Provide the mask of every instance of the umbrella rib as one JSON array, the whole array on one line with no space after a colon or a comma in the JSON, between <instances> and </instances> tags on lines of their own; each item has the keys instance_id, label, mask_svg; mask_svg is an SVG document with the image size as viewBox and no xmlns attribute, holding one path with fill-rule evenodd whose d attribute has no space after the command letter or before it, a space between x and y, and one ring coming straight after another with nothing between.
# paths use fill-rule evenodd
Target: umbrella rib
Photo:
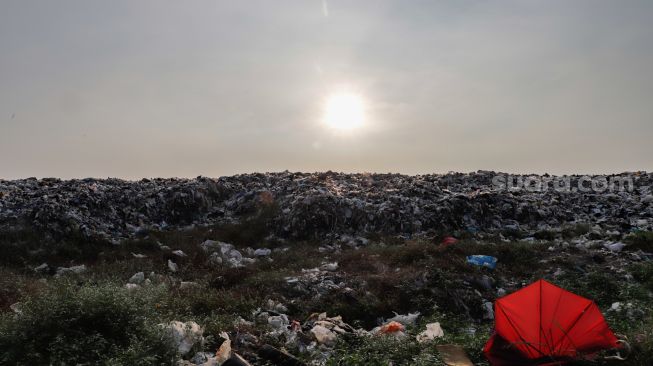
<instances>
[{"instance_id":1,"label":"umbrella rib","mask_svg":"<svg viewBox=\"0 0 653 366\"><path fill-rule=\"evenodd\" d=\"M551 348L552 353L555 347L555 343L553 339L553 335L551 330L555 317L553 316L552 315L551 320L549 326L551 341L553 345ZM557 300L555 308L553 314L557 314L564 292L560 292Z\"/></svg>"},{"instance_id":2,"label":"umbrella rib","mask_svg":"<svg viewBox=\"0 0 653 366\"><path fill-rule=\"evenodd\" d=\"M542 281L540 281L540 286L539 291L540 289L539 314L539 344L541 348L542 342L542 336L544 336L545 343L547 347L549 353L552 353L552 348L548 338L543 327L542 320L542 314L543 310L542 303Z\"/></svg>"},{"instance_id":3,"label":"umbrella rib","mask_svg":"<svg viewBox=\"0 0 653 366\"><path fill-rule=\"evenodd\" d=\"M566 330L565 330L560 326L559 326L563 333L566 338L568 338L569 342L575 347L573 340L569 337L569 333L578 323L582 317L593 303L591 300L588 304L576 318L570 327ZM557 342L556 346L561 346L561 341L565 338L560 338L562 339L558 342Z\"/></svg>"},{"instance_id":4,"label":"umbrella rib","mask_svg":"<svg viewBox=\"0 0 653 366\"><path fill-rule=\"evenodd\" d=\"M542 325L542 281L539 281L539 327L538 338L540 346L541 348L542 340L542 334L543 330ZM549 347L549 351L550 353L550 348L547 342L547 347ZM546 336L545 339L546 341Z\"/></svg>"},{"instance_id":5,"label":"umbrella rib","mask_svg":"<svg viewBox=\"0 0 653 366\"><path fill-rule=\"evenodd\" d=\"M505 311L500 305L499 308L506 318L506 319L515 332L521 340L526 346L530 347L543 356L546 356L540 349L535 347L529 342L523 338L523 337L515 326L512 322L510 318ZM515 342L510 342L513 343Z\"/></svg>"},{"instance_id":6,"label":"umbrella rib","mask_svg":"<svg viewBox=\"0 0 653 366\"><path fill-rule=\"evenodd\" d=\"M543 310L542 303L542 286L543 282L541 280L540 282L540 298L539 305L540 309L539 314L539 329L540 327L539 336L539 341L540 347L542 344L542 337L544 334L545 343L547 347L549 353L553 352L550 341L547 337L546 333L544 330L542 323L542 314Z\"/></svg>"}]
</instances>

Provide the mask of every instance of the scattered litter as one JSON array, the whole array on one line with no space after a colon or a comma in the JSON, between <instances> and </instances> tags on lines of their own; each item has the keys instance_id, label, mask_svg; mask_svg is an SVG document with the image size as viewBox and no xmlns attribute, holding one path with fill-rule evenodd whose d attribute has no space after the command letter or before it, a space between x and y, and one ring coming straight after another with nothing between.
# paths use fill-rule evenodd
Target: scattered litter
<instances>
[{"instance_id":1,"label":"scattered litter","mask_svg":"<svg viewBox=\"0 0 653 366\"><path fill-rule=\"evenodd\" d=\"M74 266L66 268L67 267L61 267L57 268L55 276L61 276L71 274L80 274L86 272L87 269L85 265L77 265L79 266Z\"/></svg>"},{"instance_id":2,"label":"scattered litter","mask_svg":"<svg viewBox=\"0 0 653 366\"><path fill-rule=\"evenodd\" d=\"M389 319L388 318L388 322L397 322L405 326L411 326L415 325L417 319L420 315L420 312L410 313L406 315L400 315L395 312L395 316Z\"/></svg>"},{"instance_id":3,"label":"scattered litter","mask_svg":"<svg viewBox=\"0 0 653 366\"><path fill-rule=\"evenodd\" d=\"M231 356L231 340L226 332L221 332L219 337L223 338L223 341L216 353L216 360L219 365L223 365Z\"/></svg>"},{"instance_id":4,"label":"scattered litter","mask_svg":"<svg viewBox=\"0 0 653 366\"><path fill-rule=\"evenodd\" d=\"M202 343L204 340L203 335L203 329L195 322L191 321L187 322L173 321L164 327L169 333L173 342L179 353L183 355L189 352L192 347L197 343Z\"/></svg>"},{"instance_id":5,"label":"scattered litter","mask_svg":"<svg viewBox=\"0 0 653 366\"><path fill-rule=\"evenodd\" d=\"M490 277L486 275L483 275L479 278L474 278L472 282L482 289L482 290L489 291L493 289L493 286L494 280Z\"/></svg>"},{"instance_id":6,"label":"scattered litter","mask_svg":"<svg viewBox=\"0 0 653 366\"><path fill-rule=\"evenodd\" d=\"M132 252L131 254L134 258L141 259L147 258L147 255L141 254L137 254Z\"/></svg>"},{"instance_id":7,"label":"scattered litter","mask_svg":"<svg viewBox=\"0 0 653 366\"><path fill-rule=\"evenodd\" d=\"M219 253L215 252L209 256L209 261L208 259L209 264L216 265L221 265L223 264L223 260Z\"/></svg>"},{"instance_id":8,"label":"scattered litter","mask_svg":"<svg viewBox=\"0 0 653 366\"><path fill-rule=\"evenodd\" d=\"M288 308L280 302L277 302L271 299L268 299L267 304L267 309L275 311L282 314L288 312Z\"/></svg>"},{"instance_id":9,"label":"scattered litter","mask_svg":"<svg viewBox=\"0 0 653 366\"><path fill-rule=\"evenodd\" d=\"M195 366L199 365L206 366L214 366L217 364L214 360L214 356L212 353L208 352L196 352L196 354L191 358L190 363L190 364Z\"/></svg>"},{"instance_id":10,"label":"scattered litter","mask_svg":"<svg viewBox=\"0 0 653 366\"><path fill-rule=\"evenodd\" d=\"M321 325L315 325L309 332L314 336L316 340L319 344L323 344L327 346L334 346L336 342L337 338L336 334L332 331Z\"/></svg>"},{"instance_id":11,"label":"scattered litter","mask_svg":"<svg viewBox=\"0 0 653 366\"><path fill-rule=\"evenodd\" d=\"M626 245L627 244L625 244L621 242L616 242L614 243L608 243L604 244L604 247L612 252L618 253L616 252L621 252Z\"/></svg>"},{"instance_id":12,"label":"scattered litter","mask_svg":"<svg viewBox=\"0 0 653 366\"><path fill-rule=\"evenodd\" d=\"M270 255L272 251L270 249L266 248L259 248L254 251L253 255L257 257L265 257Z\"/></svg>"},{"instance_id":13,"label":"scattered litter","mask_svg":"<svg viewBox=\"0 0 653 366\"><path fill-rule=\"evenodd\" d=\"M178 271L178 265L176 263L169 259L167 262L168 269L173 273Z\"/></svg>"},{"instance_id":14,"label":"scattered litter","mask_svg":"<svg viewBox=\"0 0 653 366\"><path fill-rule=\"evenodd\" d=\"M299 276L295 276L285 277L286 283L295 290L306 295L310 295L317 298L337 290L346 290L346 284L342 281L343 277L338 272L325 270L320 268L313 268L311 269L302 269L302 274Z\"/></svg>"},{"instance_id":15,"label":"scattered litter","mask_svg":"<svg viewBox=\"0 0 653 366\"><path fill-rule=\"evenodd\" d=\"M390 322L385 324L372 330L371 333L373 334L390 335L395 337L400 338L405 336L405 329L404 325L400 323L395 321Z\"/></svg>"},{"instance_id":16,"label":"scattered litter","mask_svg":"<svg viewBox=\"0 0 653 366\"><path fill-rule=\"evenodd\" d=\"M492 302L486 301L482 303L483 313L483 319L488 320L494 320L494 311Z\"/></svg>"},{"instance_id":17,"label":"scattered litter","mask_svg":"<svg viewBox=\"0 0 653 366\"><path fill-rule=\"evenodd\" d=\"M17 302L10 305L10 310L17 314L21 314L22 313L21 306L22 305L21 302Z\"/></svg>"},{"instance_id":18,"label":"scattered litter","mask_svg":"<svg viewBox=\"0 0 653 366\"><path fill-rule=\"evenodd\" d=\"M42 264L34 268L34 270L36 273L43 274L49 272L50 269L47 263L42 263Z\"/></svg>"},{"instance_id":19,"label":"scattered litter","mask_svg":"<svg viewBox=\"0 0 653 366\"><path fill-rule=\"evenodd\" d=\"M284 314L280 314L282 315L278 315L270 316L268 317L267 322L272 328L280 330L282 329L286 329L289 324L290 323L288 317Z\"/></svg>"},{"instance_id":20,"label":"scattered litter","mask_svg":"<svg viewBox=\"0 0 653 366\"><path fill-rule=\"evenodd\" d=\"M486 267L490 269L494 269L496 266L497 262L497 258L495 257L484 255L472 255L467 257L467 262L470 264L478 266Z\"/></svg>"},{"instance_id":21,"label":"scattered litter","mask_svg":"<svg viewBox=\"0 0 653 366\"><path fill-rule=\"evenodd\" d=\"M171 253L179 257L187 257L188 255L186 253L181 250L176 250Z\"/></svg>"},{"instance_id":22,"label":"scattered litter","mask_svg":"<svg viewBox=\"0 0 653 366\"><path fill-rule=\"evenodd\" d=\"M144 282L145 278L144 272L138 272L134 274L128 281L129 284L140 284Z\"/></svg>"},{"instance_id":23,"label":"scattered litter","mask_svg":"<svg viewBox=\"0 0 653 366\"><path fill-rule=\"evenodd\" d=\"M432 323L426 324L426 330L420 333L416 336L416 340L420 343L424 343L425 342L434 340L435 338L439 338L444 336L444 332L439 322Z\"/></svg>"},{"instance_id":24,"label":"scattered litter","mask_svg":"<svg viewBox=\"0 0 653 366\"><path fill-rule=\"evenodd\" d=\"M338 268L338 263L336 262L332 263L328 263L324 264L319 268L325 271L333 272L337 270Z\"/></svg>"},{"instance_id":25,"label":"scattered litter","mask_svg":"<svg viewBox=\"0 0 653 366\"><path fill-rule=\"evenodd\" d=\"M200 244L200 248L206 252L208 253L213 252L220 249L220 242L208 239L210 240L206 240Z\"/></svg>"},{"instance_id":26,"label":"scattered litter","mask_svg":"<svg viewBox=\"0 0 653 366\"><path fill-rule=\"evenodd\" d=\"M255 262L256 259L244 257L241 252L235 249L234 245L228 243L210 240L207 240L200 244L200 246L205 252L210 253L209 259L209 263L215 265L221 265L223 264L231 268L238 268Z\"/></svg>"},{"instance_id":27,"label":"scattered litter","mask_svg":"<svg viewBox=\"0 0 653 366\"><path fill-rule=\"evenodd\" d=\"M444 237L440 244L441 247L445 247L449 246L458 242L458 239L454 237L450 236Z\"/></svg>"}]
</instances>

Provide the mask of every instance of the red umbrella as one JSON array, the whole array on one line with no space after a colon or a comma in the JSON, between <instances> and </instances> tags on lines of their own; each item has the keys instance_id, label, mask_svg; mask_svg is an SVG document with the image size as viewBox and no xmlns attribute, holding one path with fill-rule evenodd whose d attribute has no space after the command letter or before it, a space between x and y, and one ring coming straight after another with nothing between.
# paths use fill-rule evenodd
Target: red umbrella
<instances>
[{"instance_id":1,"label":"red umbrella","mask_svg":"<svg viewBox=\"0 0 653 366\"><path fill-rule=\"evenodd\" d=\"M497 366L522 365L559 365L581 357L591 355L601 350L618 348L618 340L607 324L598 307L593 301L574 294L543 280L540 280L524 288L500 299L495 302L495 333L484 347L484 352L491 364Z\"/></svg>"}]
</instances>

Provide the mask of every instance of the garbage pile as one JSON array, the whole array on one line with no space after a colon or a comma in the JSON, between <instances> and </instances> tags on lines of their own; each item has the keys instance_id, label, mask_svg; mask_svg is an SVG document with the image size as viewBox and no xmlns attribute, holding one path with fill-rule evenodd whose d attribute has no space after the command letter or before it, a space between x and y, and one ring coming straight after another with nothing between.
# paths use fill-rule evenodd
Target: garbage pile
<instances>
[{"instance_id":1,"label":"garbage pile","mask_svg":"<svg viewBox=\"0 0 653 366\"><path fill-rule=\"evenodd\" d=\"M289 172L239 175L214 179L202 177L194 179L145 179L138 181L111 179L60 180L53 178L42 179L0 180L0 230L33 228L56 237L78 234L115 241L146 235L149 231L219 223L235 223L264 212L272 234L286 238L322 237L335 233L355 238L372 232L407 236L434 231L464 230L470 232L512 229L530 231L559 227L563 223L578 222L597 223L610 230L621 232L633 229L650 230L653 223L653 197L651 193L653 174L641 173L625 173L619 176L633 181L633 191L593 192L545 190L538 191L505 189L492 183L498 173L481 171L467 174L457 173L410 176L395 174L294 173Z\"/></svg>"},{"instance_id":2,"label":"garbage pile","mask_svg":"<svg viewBox=\"0 0 653 366\"><path fill-rule=\"evenodd\" d=\"M243 256L241 252L236 249L232 244L211 240L207 240L200 244L200 246L207 254L210 254L209 259L209 263L215 265L220 265L225 264L232 268L244 267L246 264L250 264L256 261L256 259ZM252 254L260 257L269 255L269 249L257 249L256 251L252 251Z\"/></svg>"},{"instance_id":3,"label":"garbage pile","mask_svg":"<svg viewBox=\"0 0 653 366\"><path fill-rule=\"evenodd\" d=\"M265 307L253 310L252 321L240 319L235 326L239 329L236 344L242 349L254 349L258 350L256 354L248 354L253 358L263 359L279 365L305 365L294 356L283 349L291 349L297 352L310 355L311 364L321 365L332 355L338 341L348 337L387 337L402 338L407 336L406 327L415 327L420 313L398 314L391 318L387 319L379 326L369 331L362 328L356 328L345 322L341 316L330 316L326 313L314 313L302 321L294 319L287 315L288 309L281 303L269 299ZM426 329L415 336L418 342L428 342L444 336L444 332L439 323L426 324ZM268 331L259 337L247 333L246 329L251 329L255 325L267 327ZM283 345L281 350L265 343L262 339L273 340Z\"/></svg>"},{"instance_id":4,"label":"garbage pile","mask_svg":"<svg viewBox=\"0 0 653 366\"><path fill-rule=\"evenodd\" d=\"M299 295L308 295L316 299L332 291L338 290L351 291L351 289L347 288L342 275L336 272L339 264L335 263L325 263L319 267L307 269L302 269L301 276L290 276L285 278L286 284Z\"/></svg>"}]
</instances>

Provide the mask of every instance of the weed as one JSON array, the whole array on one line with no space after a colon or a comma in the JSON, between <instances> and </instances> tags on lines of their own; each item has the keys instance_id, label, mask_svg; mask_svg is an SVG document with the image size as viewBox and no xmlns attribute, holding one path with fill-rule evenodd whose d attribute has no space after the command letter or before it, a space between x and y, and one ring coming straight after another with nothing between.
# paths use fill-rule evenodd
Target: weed
<instances>
[{"instance_id":1,"label":"weed","mask_svg":"<svg viewBox=\"0 0 653 366\"><path fill-rule=\"evenodd\" d=\"M625 242L629 244L628 249L636 250L640 250L640 249L644 251L649 252L653 251L653 232L649 231L640 231L631 234L625 238Z\"/></svg>"},{"instance_id":2,"label":"weed","mask_svg":"<svg viewBox=\"0 0 653 366\"><path fill-rule=\"evenodd\" d=\"M21 303L21 313L15 317L5 313L0 320L0 365L46 365L50 364L105 365L127 364L142 365L173 365L176 358L174 350L160 328L154 322L158 318L148 299L156 293L135 296L124 289L110 284L94 286L79 286L69 282L62 281L54 284L37 296L30 297Z\"/></svg>"}]
</instances>

